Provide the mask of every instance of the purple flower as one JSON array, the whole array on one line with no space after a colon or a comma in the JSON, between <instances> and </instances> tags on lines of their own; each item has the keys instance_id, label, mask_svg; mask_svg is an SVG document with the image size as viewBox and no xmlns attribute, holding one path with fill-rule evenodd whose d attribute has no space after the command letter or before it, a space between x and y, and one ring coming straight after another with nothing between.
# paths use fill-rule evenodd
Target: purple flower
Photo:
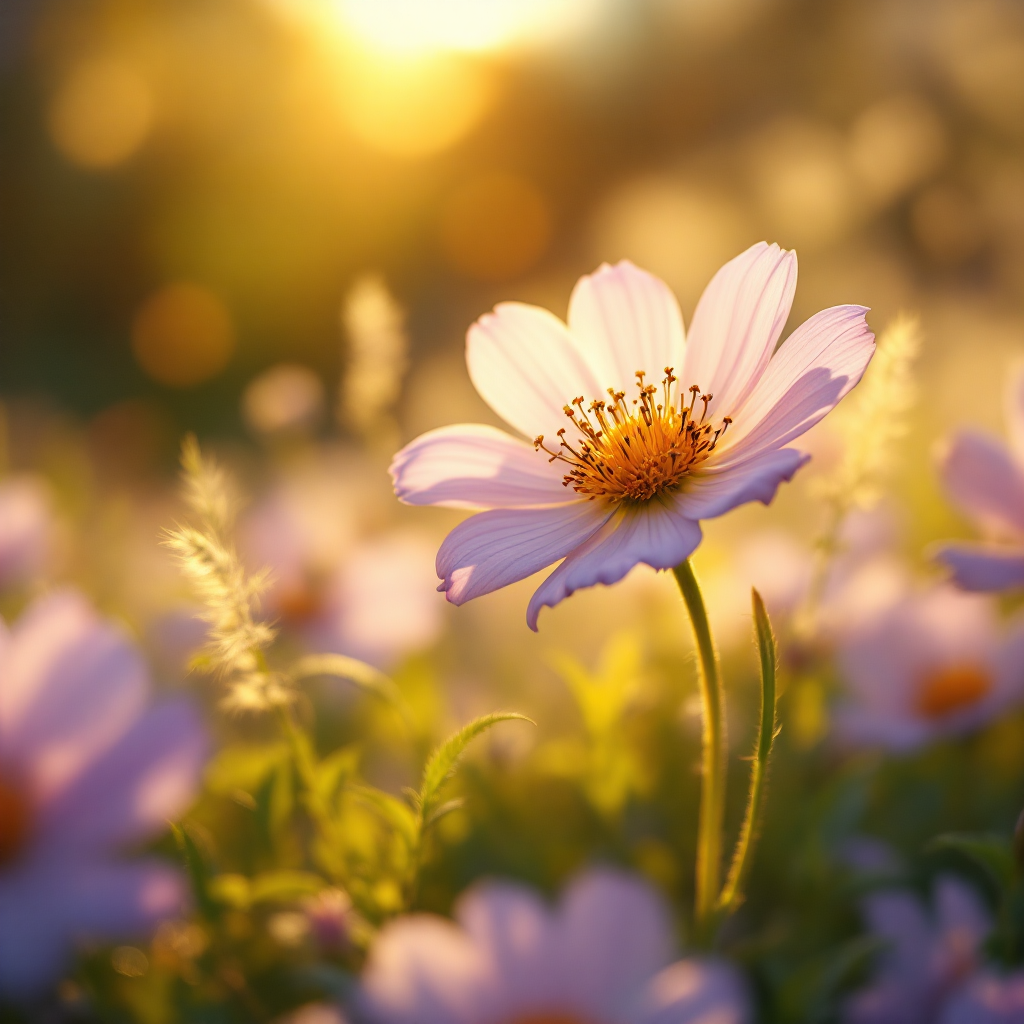
<instances>
[{"instance_id":1,"label":"purple flower","mask_svg":"<svg viewBox=\"0 0 1024 1024\"><path fill-rule=\"evenodd\" d=\"M711 960L672 960L672 933L665 907L645 882L610 870L592 870L576 878L553 911L531 890L504 882L476 885L456 904L456 923L427 914L400 918L383 929L372 948L363 976L360 1007L377 1024L524 1024L544 1021L562 1024L681 1024L713 1021L717 1024L742 1024L751 1018L742 982L730 966Z\"/></svg>"},{"instance_id":2,"label":"purple flower","mask_svg":"<svg viewBox=\"0 0 1024 1024\"><path fill-rule=\"evenodd\" d=\"M49 492L43 482L31 476L15 476L0 482L0 590L24 584L43 574L52 553L54 526Z\"/></svg>"},{"instance_id":3,"label":"purple flower","mask_svg":"<svg viewBox=\"0 0 1024 1024\"><path fill-rule=\"evenodd\" d=\"M929 913L917 898L905 892L876 893L865 901L864 911L870 931L885 943L874 982L849 1000L844 1013L845 1024L937 1024L974 1022L980 1018L965 1016L949 1017L946 1013L976 980L980 946L991 929L990 919L968 887L946 876L936 883L933 913Z\"/></svg>"},{"instance_id":4,"label":"purple flower","mask_svg":"<svg viewBox=\"0 0 1024 1024\"><path fill-rule=\"evenodd\" d=\"M1019 972L1003 977L985 971L975 975L948 1001L937 1024L1024 1024L1024 972Z\"/></svg>"},{"instance_id":5,"label":"purple flower","mask_svg":"<svg viewBox=\"0 0 1024 1024\"><path fill-rule=\"evenodd\" d=\"M937 738L977 730L1024 696L1024 622L1020 618L1007 630L1002 629L993 602L984 596L964 594L945 584L915 591L905 576L895 577L885 585L872 585L873 594L886 591L885 599L848 616L852 623L839 641L838 662L845 681L846 697L836 716L838 732L850 742L876 744L896 751L911 751Z\"/></svg>"},{"instance_id":6,"label":"purple flower","mask_svg":"<svg viewBox=\"0 0 1024 1024\"><path fill-rule=\"evenodd\" d=\"M581 587L619 582L637 563L668 570L687 559L702 539L699 522L754 500L770 503L781 481L789 480L809 457L788 445L821 419L858 382L875 348L862 306L832 307L804 322L773 356L791 307L797 278L795 254L761 242L722 267L698 302L687 342L678 303L664 283L626 261L581 278L571 296L567 326L543 308L504 302L469 329L466 358L473 384L493 410L532 444L485 425L455 425L427 432L396 455L391 468L396 494L404 503L484 510L453 529L438 552L436 569L449 602L460 604L508 585L564 559L533 595L526 618L534 630L541 607L555 605Z\"/></svg>"},{"instance_id":7,"label":"purple flower","mask_svg":"<svg viewBox=\"0 0 1024 1024\"><path fill-rule=\"evenodd\" d=\"M80 595L61 591L36 601L9 631L0 622L0 994L18 997L40 990L64 968L73 944L80 939L129 937L146 931L157 919L180 911L185 893L179 873L153 858L124 861L117 851L159 833L192 802L205 755L207 738L191 706L178 700L146 709L149 685L146 668L136 648L117 627L99 618Z\"/></svg>"},{"instance_id":8,"label":"purple flower","mask_svg":"<svg viewBox=\"0 0 1024 1024\"><path fill-rule=\"evenodd\" d=\"M1000 591L1024 587L1024 371L1023 367L1010 378L1005 408L1008 423L1009 445L978 431L964 430L954 436L940 459L940 473L948 498L989 538L983 543L949 542L935 548L934 557L951 571L954 582L964 589L974 591Z\"/></svg>"}]
</instances>

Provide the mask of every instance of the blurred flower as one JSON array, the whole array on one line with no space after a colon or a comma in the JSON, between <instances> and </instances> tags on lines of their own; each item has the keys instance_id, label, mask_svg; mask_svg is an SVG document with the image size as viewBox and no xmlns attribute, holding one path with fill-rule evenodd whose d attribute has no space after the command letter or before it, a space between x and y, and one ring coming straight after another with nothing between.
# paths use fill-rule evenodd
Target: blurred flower
<instances>
[{"instance_id":1,"label":"blurred flower","mask_svg":"<svg viewBox=\"0 0 1024 1024\"><path fill-rule=\"evenodd\" d=\"M49 491L41 480L28 476L16 476L0 481L0 590L22 585L38 577L46 568L52 549L54 525Z\"/></svg>"},{"instance_id":2,"label":"blurred flower","mask_svg":"<svg viewBox=\"0 0 1024 1024\"><path fill-rule=\"evenodd\" d=\"M315 373L306 367L294 364L279 364L265 371L249 383L244 392L242 406L246 424L256 435L271 436L286 433L301 432L314 427L323 415L325 396L323 383Z\"/></svg>"},{"instance_id":3,"label":"blurred flower","mask_svg":"<svg viewBox=\"0 0 1024 1024\"><path fill-rule=\"evenodd\" d=\"M934 557L952 571L954 583L965 589L975 591L999 591L1024 586L1024 369L1023 365L1011 376L1007 390L1005 410L1008 425L1009 445L972 430L963 430L955 435L940 459L940 473L948 498L997 543L945 543L935 550Z\"/></svg>"},{"instance_id":4,"label":"blurred flower","mask_svg":"<svg viewBox=\"0 0 1024 1024\"><path fill-rule=\"evenodd\" d=\"M876 601L872 610L852 622L839 646L839 665L846 682L847 702L837 711L837 725L844 738L907 752L939 737L978 729L1024 696L1024 621L1019 620L1004 634L1000 630L996 607L985 597L964 594L944 584L915 592L906 582L891 589L889 601ZM865 593L883 590L874 580Z\"/></svg>"},{"instance_id":5,"label":"blurred flower","mask_svg":"<svg viewBox=\"0 0 1024 1024\"><path fill-rule=\"evenodd\" d=\"M389 411L399 396L404 375L408 365L408 341L404 327L404 312L392 296L382 278L367 274L356 281L346 297L342 312L342 320L349 342L348 359L341 390L339 416L343 425L368 434Z\"/></svg>"},{"instance_id":6,"label":"blurred flower","mask_svg":"<svg viewBox=\"0 0 1024 1024\"><path fill-rule=\"evenodd\" d=\"M940 1024L1017 1024L1024 1019L1024 972L1018 972L1002 978L989 972L978 972L968 983L962 986L956 995L949 1000L940 1019Z\"/></svg>"},{"instance_id":7,"label":"blurred flower","mask_svg":"<svg viewBox=\"0 0 1024 1024\"><path fill-rule=\"evenodd\" d=\"M780 483L791 478L808 457L787 445L821 419L857 383L875 348L860 306L833 307L812 317L771 357L790 310L796 282L796 255L760 242L720 269L697 305L687 346L678 304L663 282L625 261L579 280L570 301L569 328L542 308L504 302L469 329L466 363L476 388L498 414L534 442L534 448L488 425L458 425L427 432L397 454L391 468L397 496L406 503L487 510L455 527L438 551L437 571L449 601L460 604L524 578L564 558L533 596L526 619L534 630L541 607L555 605L581 587L619 582L638 562L667 570L686 560L701 541L700 519L718 516L752 499L770 503ZM637 397L626 399L631 379ZM606 387L610 400L597 399Z\"/></svg>"},{"instance_id":8,"label":"blurred flower","mask_svg":"<svg viewBox=\"0 0 1024 1024\"><path fill-rule=\"evenodd\" d=\"M967 1024L991 1018L963 1015L962 993L970 992L980 979L976 974L980 959L980 946L991 929L990 919L970 889L952 878L942 877L936 884L934 913L930 915L915 896L905 892L880 892L867 897L863 908L870 931L885 942L874 983L848 1000L844 1017L845 1024Z\"/></svg>"},{"instance_id":9,"label":"blurred flower","mask_svg":"<svg viewBox=\"0 0 1024 1024\"><path fill-rule=\"evenodd\" d=\"M407 652L430 645L440 632L443 605L436 592L432 545L407 531L391 531L357 541L351 522L351 492L320 480L295 476L283 481L245 517L240 526L240 540L247 562L270 569L270 583L263 597L267 611L285 627L298 632L308 649L349 655L384 666Z\"/></svg>"},{"instance_id":10,"label":"blurred flower","mask_svg":"<svg viewBox=\"0 0 1024 1024\"><path fill-rule=\"evenodd\" d=\"M18 997L37 991L61 971L73 942L83 938L109 938L136 935L180 909L186 890L179 873L152 859L126 863L116 857L118 848L150 838L187 807L196 791L206 749L205 734L191 706L178 700L147 710L148 673L134 645L113 625L100 619L79 595L61 591L33 603L11 630L0 633L0 890L0 993Z\"/></svg>"},{"instance_id":11,"label":"blurred flower","mask_svg":"<svg viewBox=\"0 0 1024 1024\"><path fill-rule=\"evenodd\" d=\"M334 888L328 888L306 901L304 908L309 933L321 949L334 953L346 950L350 944L354 915L351 899L344 891Z\"/></svg>"},{"instance_id":12,"label":"blurred flower","mask_svg":"<svg viewBox=\"0 0 1024 1024\"><path fill-rule=\"evenodd\" d=\"M531 1021L680 1024L713 1020L718 1024L739 1024L750 1019L743 985L729 966L709 960L688 959L671 963L673 947L667 911L647 884L617 872L593 869L571 883L555 910L549 910L535 893L517 885L496 882L480 884L462 897L456 908L457 924L431 915L411 915L385 926L371 949L359 1002L369 1018L382 1024L521 1024Z\"/></svg>"}]
</instances>

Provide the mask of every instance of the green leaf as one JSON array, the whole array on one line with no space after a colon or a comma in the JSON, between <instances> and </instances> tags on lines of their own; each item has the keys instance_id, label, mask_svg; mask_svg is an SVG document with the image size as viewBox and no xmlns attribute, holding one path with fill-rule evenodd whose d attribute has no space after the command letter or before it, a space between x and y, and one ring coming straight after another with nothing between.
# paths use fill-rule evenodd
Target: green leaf
<instances>
[{"instance_id":1,"label":"green leaf","mask_svg":"<svg viewBox=\"0 0 1024 1024\"><path fill-rule=\"evenodd\" d=\"M220 795L232 796L239 791L254 794L270 773L290 756L286 743L277 742L263 745L239 744L226 747L215 756L206 769L206 785L211 792Z\"/></svg>"},{"instance_id":2,"label":"green leaf","mask_svg":"<svg viewBox=\"0 0 1024 1024\"><path fill-rule=\"evenodd\" d=\"M346 680L367 691L375 694L392 706L405 723L411 721L409 710L396 685L391 678L365 662L339 654L318 654L303 657L292 666L291 675L296 682L320 676L330 676Z\"/></svg>"},{"instance_id":3,"label":"green leaf","mask_svg":"<svg viewBox=\"0 0 1024 1024\"><path fill-rule=\"evenodd\" d=\"M410 849L415 849L418 842L418 826L415 812L405 803L394 796L369 785L350 783L347 788L356 798L378 813L381 818L395 829L402 837Z\"/></svg>"},{"instance_id":4,"label":"green leaf","mask_svg":"<svg viewBox=\"0 0 1024 1024\"><path fill-rule=\"evenodd\" d=\"M462 798L454 798L443 803L435 807L431 812L429 816L424 822L424 829L431 827L448 814L462 808L465 802Z\"/></svg>"},{"instance_id":5,"label":"green leaf","mask_svg":"<svg viewBox=\"0 0 1024 1024\"><path fill-rule=\"evenodd\" d=\"M459 761L470 741L500 722L514 720L537 724L524 715L512 712L497 712L479 718L469 723L442 743L429 758L425 767L420 793L420 804L424 820L428 819L442 788L456 771Z\"/></svg>"},{"instance_id":6,"label":"green leaf","mask_svg":"<svg viewBox=\"0 0 1024 1024\"><path fill-rule=\"evenodd\" d=\"M254 903L274 901L285 902L316 894L325 888L327 883L319 876L309 872L290 870L279 870L262 873L253 878L251 882L251 898Z\"/></svg>"},{"instance_id":7,"label":"green leaf","mask_svg":"<svg viewBox=\"0 0 1024 1024\"><path fill-rule=\"evenodd\" d=\"M213 922L219 915L219 909L209 890L209 872L197 844L184 825L171 823L171 830L185 864L196 906L204 918Z\"/></svg>"},{"instance_id":8,"label":"green leaf","mask_svg":"<svg viewBox=\"0 0 1024 1024\"><path fill-rule=\"evenodd\" d=\"M332 807L338 792L356 773L362 752L361 745L353 744L336 749L318 764L316 770L316 784L319 796L328 807Z\"/></svg>"},{"instance_id":9,"label":"green leaf","mask_svg":"<svg viewBox=\"0 0 1024 1024\"><path fill-rule=\"evenodd\" d=\"M1014 859L1009 840L997 834L948 833L936 837L927 844L926 850L930 852L953 851L963 856L986 872L1003 891L1012 887L1014 870Z\"/></svg>"}]
</instances>

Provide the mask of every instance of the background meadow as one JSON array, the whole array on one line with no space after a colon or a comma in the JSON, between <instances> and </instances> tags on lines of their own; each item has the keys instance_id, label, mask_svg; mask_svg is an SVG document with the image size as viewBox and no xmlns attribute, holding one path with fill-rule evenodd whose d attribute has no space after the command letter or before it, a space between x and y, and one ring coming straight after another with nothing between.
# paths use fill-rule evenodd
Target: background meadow
<instances>
[{"instance_id":1,"label":"background meadow","mask_svg":"<svg viewBox=\"0 0 1024 1024\"><path fill-rule=\"evenodd\" d=\"M1004 390L1024 351L1024 9L1009 0L477 0L5 0L0 24L0 612L12 624L40 595L72 587L134 639L162 700L186 697L201 709L210 751L195 798L174 824L131 848L190 871L190 903L127 944L90 937L44 992L0 1002L0 1020L334 1022L348 1002L376 927L410 908L443 914L479 878L513 878L553 896L585 865L612 865L644 875L672 904L684 950L692 907L701 723L692 635L672 575L638 567L619 586L582 591L525 627L534 578L455 609L436 592L435 549L464 513L399 505L386 470L395 451L423 431L453 422L501 423L472 388L463 360L466 327L500 300L524 300L564 315L574 282L603 262L628 258L667 281L688 323L703 287L722 263L762 238L799 251L801 274L787 332L824 306L861 302L881 345L862 387L802 441L814 459L768 508L753 504L707 524L694 564L704 587L727 685L731 765L727 843L739 827L760 699L749 587L763 592L780 643L779 733L761 835L745 903L724 928L717 949L742 969L758 1021L842 1020L850 995L871 978L882 943L862 922L865 894L894 883L925 896L948 873L969 884L997 922L983 955L1002 970L1024 963L1024 905L1009 846L1024 800L1024 715L1014 700L968 732L894 753L839 729L849 679L838 654L858 617L889 598L895 572L929 585L944 576L927 556L935 541L976 536L943 491L935 459L952 432L966 425L1004 434ZM290 706L317 763L334 830L319 831L295 752L277 720L190 663L205 635L196 593L163 542L167 529L196 519L182 495L181 441L190 432L223 471L238 512L226 535L249 572L270 568L260 614L277 629L272 666L326 651L354 657L387 674L357 685L310 671ZM411 853L399 812L364 787L401 799L438 743L467 722L496 710L522 713L475 740L444 797L461 798ZM1019 603L1013 594L991 600L1007 630Z\"/></svg>"}]
</instances>

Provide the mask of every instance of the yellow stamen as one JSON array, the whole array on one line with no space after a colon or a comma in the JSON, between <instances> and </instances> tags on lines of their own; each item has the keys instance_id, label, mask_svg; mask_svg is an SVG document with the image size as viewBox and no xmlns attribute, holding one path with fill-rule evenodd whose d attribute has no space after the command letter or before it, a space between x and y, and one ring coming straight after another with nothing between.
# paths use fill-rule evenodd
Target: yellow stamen
<instances>
[{"instance_id":1,"label":"yellow stamen","mask_svg":"<svg viewBox=\"0 0 1024 1024\"><path fill-rule=\"evenodd\" d=\"M717 428L707 417L712 394L702 394L699 386L689 387L690 405L683 405L685 391L673 398L673 386L677 381L672 367L665 367L661 388L644 384L645 372L636 371L638 395L628 406L623 392L608 388L609 401L594 399L586 408L584 397L576 397L563 409L580 436L574 445L565 439L566 428L558 430L559 448L547 448L542 434L535 439L535 447L569 466L562 484L593 499L642 503L674 487L709 456L732 420L724 416Z\"/></svg>"},{"instance_id":2,"label":"yellow stamen","mask_svg":"<svg viewBox=\"0 0 1024 1024\"><path fill-rule=\"evenodd\" d=\"M990 673L984 668L974 664L960 664L942 668L925 676L919 685L914 702L917 712L928 719L938 719L973 706L981 700L991 691L993 682Z\"/></svg>"}]
</instances>

